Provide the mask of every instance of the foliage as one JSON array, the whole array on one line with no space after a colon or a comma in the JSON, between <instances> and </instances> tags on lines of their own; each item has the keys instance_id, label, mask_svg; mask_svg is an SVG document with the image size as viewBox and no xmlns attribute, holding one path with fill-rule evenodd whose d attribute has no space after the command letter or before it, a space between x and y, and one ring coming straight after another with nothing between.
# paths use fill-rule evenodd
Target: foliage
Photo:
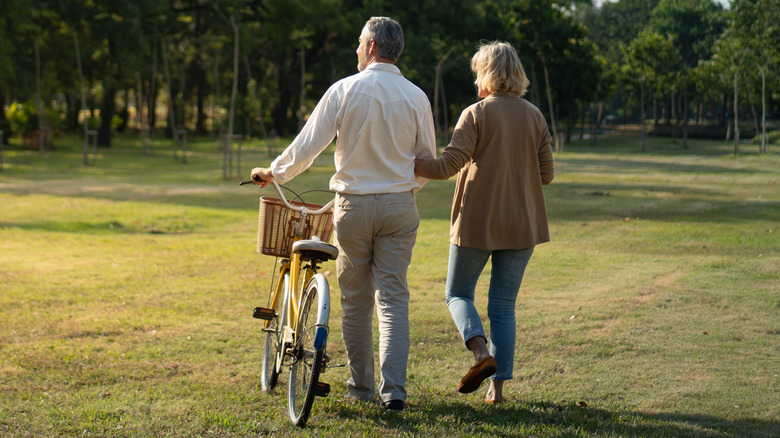
<instances>
[{"instance_id":1,"label":"foliage","mask_svg":"<svg viewBox=\"0 0 780 438\"><path fill-rule=\"evenodd\" d=\"M7 118L12 132L23 134L36 130L38 127L38 112L33 103L29 102L22 103L12 102L7 113Z\"/></svg>"},{"instance_id":2,"label":"foliage","mask_svg":"<svg viewBox=\"0 0 780 438\"><path fill-rule=\"evenodd\" d=\"M700 59L709 59L710 51L715 41L724 29L724 17L722 6L711 0L661 0L657 7L653 9L650 24L650 28L663 35L675 35L674 40L684 66L690 68L695 66Z\"/></svg>"},{"instance_id":3,"label":"foliage","mask_svg":"<svg viewBox=\"0 0 780 438\"><path fill-rule=\"evenodd\" d=\"M517 48L532 81L528 97L549 116L572 123L585 105L594 102L610 104L612 111L633 103L635 79L628 74L637 66L628 65L621 49L652 34L672 42L681 59L671 62L667 55L657 51L642 61L647 67L660 66L654 73L654 98L672 108L672 96L689 86L691 105L721 106L728 90L717 77L712 68L692 69L708 63L727 27L745 48L759 55L745 60L745 102L756 101L766 79L767 112L777 109L778 61L777 1L739 0L726 10L713 0L622 0L595 5L590 1L456 0L444 7L436 0L178 0L167 2L151 0L80 0L64 2L9 0L0 3L0 59L11 61L0 63L0 102L36 100L34 45L39 47L42 101L59 100L66 113L63 125L67 132L76 132L81 109L99 109L105 120L101 127L101 144L110 145L112 115L142 109L142 124L170 135L168 118L154 109L167 107L169 90L176 125L184 125L199 135L226 130L233 79L238 78L234 132L251 137L273 128L278 135L292 134L331 83L355 72L355 39L366 19L374 15L389 15L401 21L406 35L406 48L398 63L404 75L424 89L433 101L437 64L441 63L442 97L450 121L475 98L468 61L481 40L507 40ZM76 68L76 42L85 77L86 108L82 108L80 82ZM234 37L231 16L238 27L239 59L233 59ZM542 72L547 62L549 85ZM135 118L130 127L141 129ZM0 108L0 124L5 116Z\"/></svg>"}]
</instances>

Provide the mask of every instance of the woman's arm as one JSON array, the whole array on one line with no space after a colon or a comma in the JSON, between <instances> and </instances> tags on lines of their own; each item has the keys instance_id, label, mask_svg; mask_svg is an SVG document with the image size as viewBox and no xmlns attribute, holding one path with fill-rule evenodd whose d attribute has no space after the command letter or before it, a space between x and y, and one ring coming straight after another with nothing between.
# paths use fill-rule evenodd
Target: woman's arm
<instances>
[{"instance_id":1,"label":"woman's arm","mask_svg":"<svg viewBox=\"0 0 780 438\"><path fill-rule=\"evenodd\" d=\"M443 180L449 178L457 173L464 165L470 161L476 148L477 134L476 124L473 112L468 107L461 115L455 129L450 143L443 152L441 157L427 160L415 160L415 174L426 178Z\"/></svg>"}]
</instances>

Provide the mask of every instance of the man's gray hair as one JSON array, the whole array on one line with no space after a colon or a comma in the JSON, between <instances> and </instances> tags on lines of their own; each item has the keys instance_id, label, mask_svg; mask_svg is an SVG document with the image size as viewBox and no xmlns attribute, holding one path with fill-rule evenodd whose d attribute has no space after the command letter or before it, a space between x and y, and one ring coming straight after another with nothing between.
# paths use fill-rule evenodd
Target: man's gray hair
<instances>
[{"instance_id":1,"label":"man's gray hair","mask_svg":"<svg viewBox=\"0 0 780 438\"><path fill-rule=\"evenodd\" d=\"M378 56L389 60L395 62L403 51L404 45L404 38L402 28L398 22L388 17L372 17L367 21L365 26L368 31L368 38L373 39L377 46L378 50Z\"/></svg>"}]
</instances>

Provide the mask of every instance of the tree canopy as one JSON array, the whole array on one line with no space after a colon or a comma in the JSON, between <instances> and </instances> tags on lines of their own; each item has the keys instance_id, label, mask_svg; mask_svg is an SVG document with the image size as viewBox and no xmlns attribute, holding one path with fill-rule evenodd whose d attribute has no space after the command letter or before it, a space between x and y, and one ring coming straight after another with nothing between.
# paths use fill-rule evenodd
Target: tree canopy
<instances>
[{"instance_id":1,"label":"tree canopy","mask_svg":"<svg viewBox=\"0 0 780 438\"><path fill-rule=\"evenodd\" d=\"M434 0L79 0L3 0L0 9L0 130L18 134L46 125L62 132L77 132L84 123L99 131L99 144L109 147L112 131L141 128L170 134L179 125L199 135L228 131L253 137L272 130L278 135L292 135L327 87L335 81L355 73L357 36L368 17L382 15L396 18L404 28L406 47L398 63L402 73L428 93L443 133L462 109L476 99L468 61L481 41L502 40L514 44L532 81L527 98L543 110L553 129L570 134L576 120L596 120L594 106L618 114L624 121L639 119L644 102L638 95L640 81L649 88L656 126L662 113L666 125L688 113L724 124L727 107L734 108L733 79L724 70L740 69L745 86L735 94L746 99L735 108L748 114L750 102L762 101L762 116L778 106L780 0L735 0L727 10L713 0L622 0L594 5L591 1L517 0L452 0L445 6Z\"/></svg>"}]
</instances>

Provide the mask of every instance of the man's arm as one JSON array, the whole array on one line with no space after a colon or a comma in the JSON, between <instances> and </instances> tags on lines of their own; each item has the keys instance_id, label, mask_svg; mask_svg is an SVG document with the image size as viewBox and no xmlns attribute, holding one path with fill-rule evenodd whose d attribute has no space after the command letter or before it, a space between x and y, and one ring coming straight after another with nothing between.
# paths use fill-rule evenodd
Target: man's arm
<instances>
[{"instance_id":1,"label":"man's arm","mask_svg":"<svg viewBox=\"0 0 780 438\"><path fill-rule=\"evenodd\" d=\"M338 97L333 85L325 94L315 108L301 131L287 148L272 162L268 168L255 168L252 172L253 182L256 173L262 182L254 182L264 188L275 177L280 184L290 180L308 168L314 160L333 140L337 132L336 120L339 104Z\"/></svg>"}]
</instances>

